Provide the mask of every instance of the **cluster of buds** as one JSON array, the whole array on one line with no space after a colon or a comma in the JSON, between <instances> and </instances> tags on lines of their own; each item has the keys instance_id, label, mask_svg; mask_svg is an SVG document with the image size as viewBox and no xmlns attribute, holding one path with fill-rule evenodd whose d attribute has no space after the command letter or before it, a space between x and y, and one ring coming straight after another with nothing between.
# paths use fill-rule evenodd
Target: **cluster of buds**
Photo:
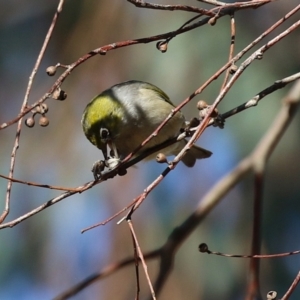
<instances>
[{"instance_id":1,"label":"cluster of buds","mask_svg":"<svg viewBox=\"0 0 300 300\"><path fill-rule=\"evenodd\" d=\"M200 100L197 104L197 109L199 110L199 114L200 120L204 119L204 118L208 113L209 110L211 106L207 104L204 100ZM211 114L211 118L213 118L214 124L213 122L213 126L217 127L224 128L224 120L220 115L217 108L215 108Z\"/></svg>"},{"instance_id":2,"label":"cluster of buds","mask_svg":"<svg viewBox=\"0 0 300 300\"><path fill-rule=\"evenodd\" d=\"M49 125L49 121L47 117L45 115L48 111L48 107L46 103L41 103L33 109L31 110L32 114L33 115L25 120L25 124L26 126L31 128L34 127L35 123L35 119L34 118L37 114L41 115L40 119L39 120L39 125L43 127L45 127Z\"/></svg>"},{"instance_id":3,"label":"cluster of buds","mask_svg":"<svg viewBox=\"0 0 300 300\"><path fill-rule=\"evenodd\" d=\"M207 115L208 111L209 110L211 106L207 104L204 100L200 100L199 102L198 100L197 107L198 111L199 109L199 113L200 119L202 119ZM211 115L212 118L216 118L219 114L217 108L215 108Z\"/></svg>"},{"instance_id":4,"label":"cluster of buds","mask_svg":"<svg viewBox=\"0 0 300 300\"><path fill-rule=\"evenodd\" d=\"M41 115L39 121L39 125L43 127L45 127L49 125L49 121L47 117L45 116L48 111L48 107L46 103L41 103L31 110L32 114L32 116L27 118L25 121L25 125L30 128L34 127L35 123L35 119L34 119L37 114ZM62 101L66 99L67 98L67 94L59 87L51 94L52 98L58 100ZM58 64L54 66L50 66L46 69L46 73L50 76L54 76L56 73L58 67L68 68L67 67L67 66L62 65L58 63Z\"/></svg>"}]
</instances>

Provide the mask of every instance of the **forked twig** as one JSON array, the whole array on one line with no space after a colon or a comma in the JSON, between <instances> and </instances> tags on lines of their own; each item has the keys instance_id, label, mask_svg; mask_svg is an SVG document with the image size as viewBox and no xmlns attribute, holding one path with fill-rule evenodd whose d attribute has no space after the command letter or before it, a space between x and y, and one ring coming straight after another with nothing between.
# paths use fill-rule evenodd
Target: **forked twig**
<instances>
[{"instance_id":1,"label":"forked twig","mask_svg":"<svg viewBox=\"0 0 300 300\"><path fill-rule=\"evenodd\" d=\"M34 215L47 208L74 194L83 192L91 188L95 185L100 183L106 178L96 181L91 181L81 186L74 188L67 188L68 192L62 194L46 202L40 206L25 214L9 222L4 223L0 225L0 229L12 227ZM300 78L300 73L298 73L288 77L278 80L267 88L260 92L254 97L248 101L241 105L221 115L222 119L226 119L244 110L257 105L259 101L271 93L286 86L287 85ZM145 192L134 199L134 200L121 210L104 221L101 222L82 230L82 233L93 228L106 224L110 221L114 219L129 209L138 202L143 200L149 192L149 187L144 191ZM160 150L174 142L175 141L170 141L170 144L162 145L154 148L150 151L145 153L138 157L125 163L123 167L128 167L136 163L141 160L147 156ZM43 184L31 183L34 185L41 187L45 187L47 185ZM24 184L28 184L20 180L14 179L15 182L19 182ZM108 172L108 179L113 172ZM161 177L158 177L157 180L161 180ZM160 176L165 176L165 173L164 173ZM166 172L169 172L168 168Z\"/></svg>"},{"instance_id":2,"label":"forked twig","mask_svg":"<svg viewBox=\"0 0 300 300\"><path fill-rule=\"evenodd\" d=\"M128 224L132 235L137 252L138 255L141 261L149 287L151 292L152 299L155 300L156 300L156 298L155 294L151 281L148 271L148 268L144 258L144 256L139 245L138 239L137 239L132 222L130 218L128 218L127 221Z\"/></svg>"},{"instance_id":3,"label":"forked twig","mask_svg":"<svg viewBox=\"0 0 300 300\"><path fill-rule=\"evenodd\" d=\"M171 271L175 255L182 244L194 230L205 218L210 212L237 183L242 180L246 174L262 163L265 164L277 144L293 118L300 103L300 81L298 80L294 85L288 95L284 100L282 107L270 128L258 145L251 154L240 162L235 169L221 179L206 193L200 201L195 211L180 225L175 228L168 238L166 243L160 248L145 254L145 259L152 259L156 257L160 257L160 267L158 275L155 282L154 288L158 296L164 283ZM124 263L113 264L114 268L109 274L116 271L124 266ZM126 259L126 265L134 263L134 258ZM70 293L75 290L78 292L76 287L82 284L78 284L77 286L72 288L66 293ZM103 277L103 272L98 274L98 280ZM94 283L94 280L89 280L88 284ZM57 300L68 299L66 298L55 298ZM106 269L112 269L109 265ZM277 258L280 254L276 254ZM284 256L288 255L285 252ZM83 283L87 281L86 279Z\"/></svg>"},{"instance_id":4,"label":"forked twig","mask_svg":"<svg viewBox=\"0 0 300 300\"><path fill-rule=\"evenodd\" d=\"M20 114L22 115L27 108L29 96L34 79L42 59L51 37L59 15L62 10L63 5L65 0L60 0L52 21L39 54L31 74L29 80L23 103L21 107ZM16 135L13 148L11 155L10 169L8 177L13 177L14 170L17 151L19 147L19 142L23 120L21 116L18 120L17 129ZM12 181L9 179L7 186L5 205L4 209L0 217L0 224L3 222L9 213L10 207L10 198L12 185Z\"/></svg>"}]
</instances>

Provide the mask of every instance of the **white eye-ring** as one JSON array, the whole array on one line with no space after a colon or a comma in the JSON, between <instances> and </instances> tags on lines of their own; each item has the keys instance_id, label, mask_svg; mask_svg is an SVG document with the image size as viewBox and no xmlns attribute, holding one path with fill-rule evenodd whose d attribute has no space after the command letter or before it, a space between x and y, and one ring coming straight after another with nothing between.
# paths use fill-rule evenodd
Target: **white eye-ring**
<instances>
[{"instance_id":1,"label":"white eye-ring","mask_svg":"<svg viewBox=\"0 0 300 300\"><path fill-rule=\"evenodd\" d=\"M100 136L101 140L106 141L109 139L110 139L110 134L108 129L106 128L100 128Z\"/></svg>"}]
</instances>

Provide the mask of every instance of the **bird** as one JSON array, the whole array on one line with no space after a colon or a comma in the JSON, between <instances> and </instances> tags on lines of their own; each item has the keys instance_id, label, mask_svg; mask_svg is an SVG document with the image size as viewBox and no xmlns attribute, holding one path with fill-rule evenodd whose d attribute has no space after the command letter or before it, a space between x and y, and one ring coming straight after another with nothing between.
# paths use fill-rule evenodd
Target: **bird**
<instances>
[{"instance_id":1,"label":"bird","mask_svg":"<svg viewBox=\"0 0 300 300\"><path fill-rule=\"evenodd\" d=\"M138 148L145 139L150 136L172 111L175 107L165 92L156 86L150 83L136 80L131 80L114 85L93 98L84 110L81 122L84 134L90 142L102 151L106 161L110 159L107 152L107 145L112 151L112 159L120 161L133 151ZM137 156L145 151L162 144L165 142L178 136L186 126L186 121L182 112L178 111L174 115L156 135L134 155ZM197 159L207 158L211 156L212 152L198 146L193 145L189 151L183 156L182 161L187 167L193 167ZM177 155L187 143L187 139L182 139L174 143L159 151L168 156L173 155ZM158 152L152 154L145 159L147 160L154 159Z\"/></svg>"}]
</instances>

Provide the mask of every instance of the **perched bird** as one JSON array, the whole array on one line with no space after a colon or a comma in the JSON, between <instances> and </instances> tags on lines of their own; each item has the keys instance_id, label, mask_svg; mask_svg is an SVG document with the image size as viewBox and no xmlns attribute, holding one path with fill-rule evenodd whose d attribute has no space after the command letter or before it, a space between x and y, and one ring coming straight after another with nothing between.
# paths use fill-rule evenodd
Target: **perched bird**
<instances>
[{"instance_id":1,"label":"perched bird","mask_svg":"<svg viewBox=\"0 0 300 300\"><path fill-rule=\"evenodd\" d=\"M141 144L166 118L174 108L174 106L167 95L160 89L152 84L140 81L128 81L113 86L95 97L86 107L82 117L82 125L84 133L91 143L102 150L105 160L108 160L107 150L107 146L113 150L114 157L120 160L124 158ZM177 137L185 126L185 117L180 111L175 114L159 132L157 136L153 137L150 141L135 154L136 156L148 149L161 144L172 138ZM182 159L183 163L188 167L192 167L198 159L210 157L212 153L209 151L194 145L186 154ZM187 141L183 139L159 151L162 152L167 156L172 155L177 155L185 145ZM157 153L155 153L145 159L154 159Z\"/></svg>"}]
</instances>

